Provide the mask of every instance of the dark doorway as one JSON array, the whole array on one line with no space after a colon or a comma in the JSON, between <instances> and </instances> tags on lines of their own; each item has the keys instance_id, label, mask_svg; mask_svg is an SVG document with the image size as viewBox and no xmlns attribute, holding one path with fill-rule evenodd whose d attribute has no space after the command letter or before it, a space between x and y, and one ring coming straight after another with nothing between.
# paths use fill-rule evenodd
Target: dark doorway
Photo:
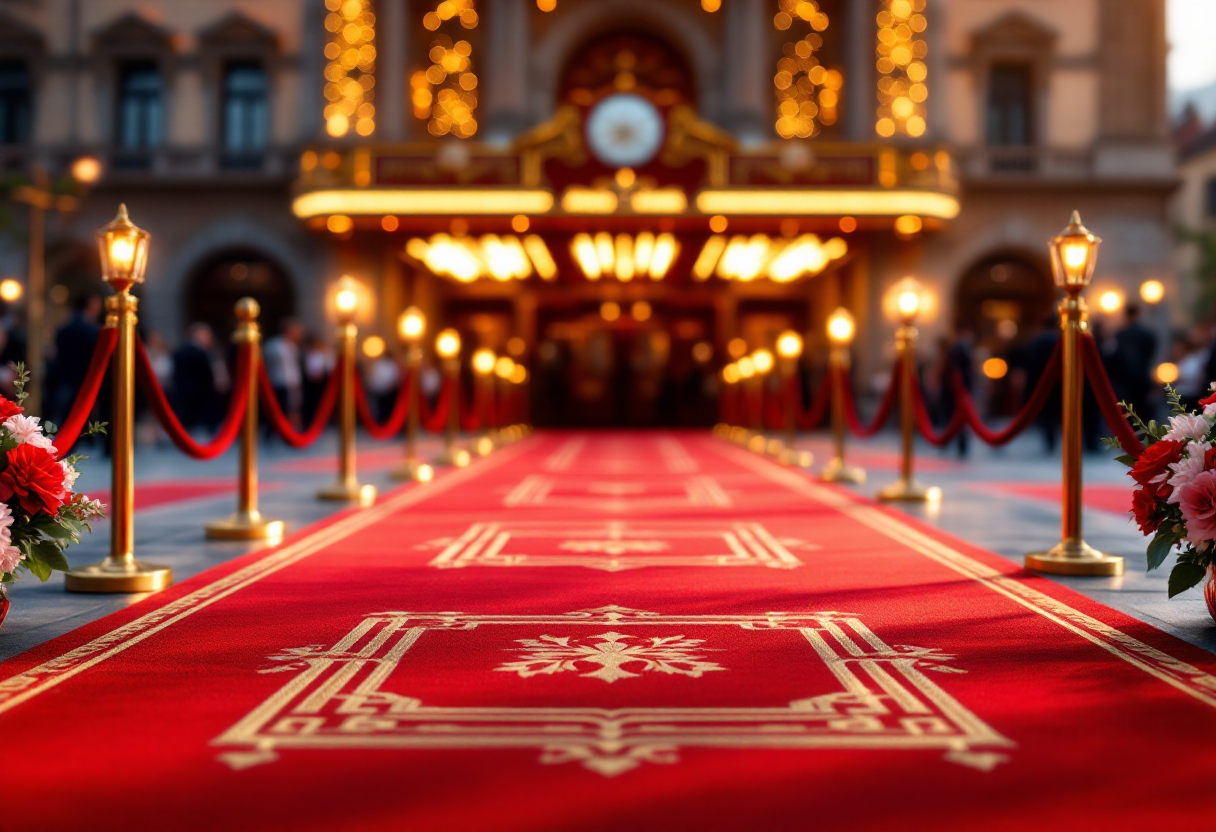
<instances>
[{"instance_id":1,"label":"dark doorway","mask_svg":"<svg viewBox=\"0 0 1216 832\"><path fill-rule=\"evenodd\" d=\"M234 306L239 299L247 296L255 299L260 303L262 331L268 336L277 333L284 318L294 315L296 311L296 299L293 285L284 270L276 263L257 252L249 250L233 250L212 257L202 262L192 273L184 293L181 321L184 327L197 321L210 325L220 339L226 338L235 327Z\"/></svg>"}]
</instances>

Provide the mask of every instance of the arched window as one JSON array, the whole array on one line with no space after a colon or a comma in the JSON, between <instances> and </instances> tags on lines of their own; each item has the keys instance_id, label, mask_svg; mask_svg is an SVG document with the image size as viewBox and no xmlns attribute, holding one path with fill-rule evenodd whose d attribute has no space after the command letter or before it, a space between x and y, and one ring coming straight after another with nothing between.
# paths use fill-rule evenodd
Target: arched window
<instances>
[{"instance_id":1,"label":"arched window","mask_svg":"<svg viewBox=\"0 0 1216 832\"><path fill-rule=\"evenodd\" d=\"M956 288L955 323L965 323L974 328L979 342L998 352L1024 341L1040 328L1056 306L1056 290L1044 264L1019 254L997 254L985 257L966 272Z\"/></svg>"},{"instance_id":2,"label":"arched window","mask_svg":"<svg viewBox=\"0 0 1216 832\"><path fill-rule=\"evenodd\" d=\"M275 262L255 250L235 249L214 255L204 260L192 271L181 300L183 325L199 322L208 324L222 338L234 328L234 304L243 297L254 297L261 306L262 331L269 335L277 332L283 319L296 313L296 300L294 286L284 270Z\"/></svg>"}]
</instances>

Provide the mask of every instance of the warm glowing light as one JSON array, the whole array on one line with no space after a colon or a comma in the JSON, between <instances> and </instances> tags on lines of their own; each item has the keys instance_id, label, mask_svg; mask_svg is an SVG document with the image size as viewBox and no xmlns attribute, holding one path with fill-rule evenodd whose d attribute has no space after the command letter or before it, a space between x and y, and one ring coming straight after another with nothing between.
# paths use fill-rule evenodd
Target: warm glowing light
<instances>
[{"instance_id":1,"label":"warm glowing light","mask_svg":"<svg viewBox=\"0 0 1216 832\"><path fill-rule=\"evenodd\" d=\"M406 253L421 262L435 274L452 278L461 282L472 282L480 278L489 277L499 281L528 278L534 269L545 279L552 279L556 273L556 266L542 240L534 235L530 235L522 241L514 235L501 236L489 234L476 238L439 233L427 239L413 238L406 244Z\"/></svg>"},{"instance_id":2,"label":"warm glowing light","mask_svg":"<svg viewBox=\"0 0 1216 832\"><path fill-rule=\"evenodd\" d=\"M384 231L389 232L395 232L399 226L399 221L397 217L390 215L386 215L381 220L381 226Z\"/></svg>"},{"instance_id":3,"label":"warm glowing light","mask_svg":"<svg viewBox=\"0 0 1216 832\"><path fill-rule=\"evenodd\" d=\"M790 32L801 37L783 44L781 57L776 64L776 72L772 80L776 103L774 128L781 139L808 138L819 134L821 125L832 125L839 119L838 105L844 78L840 70L827 68L820 60L818 53L824 45L823 33L829 26L829 16L821 9L818 0L778 0L779 11L772 20L776 29L787 32L797 21L799 28Z\"/></svg>"},{"instance_id":4,"label":"warm glowing light","mask_svg":"<svg viewBox=\"0 0 1216 832\"><path fill-rule=\"evenodd\" d=\"M674 187L641 190L633 193L629 199L630 209L637 214L682 214L687 208L687 197L682 189Z\"/></svg>"},{"instance_id":5,"label":"warm glowing light","mask_svg":"<svg viewBox=\"0 0 1216 832\"><path fill-rule=\"evenodd\" d=\"M70 167L70 176L78 183L89 185L96 183L100 178L102 171L102 166L99 160L90 156L84 156L75 160Z\"/></svg>"},{"instance_id":6,"label":"warm glowing light","mask_svg":"<svg viewBox=\"0 0 1216 832\"><path fill-rule=\"evenodd\" d=\"M117 289L121 290L144 281L150 238L150 234L130 222L125 205L120 205L115 219L95 234L98 244L103 278Z\"/></svg>"},{"instance_id":7,"label":"warm glowing light","mask_svg":"<svg viewBox=\"0 0 1216 832\"><path fill-rule=\"evenodd\" d=\"M722 371L722 376L725 383L730 384L735 384L742 378L739 368L734 362L725 366Z\"/></svg>"},{"instance_id":8,"label":"warm glowing light","mask_svg":"<svg viewBox=\"0 0 1216 832\"><path fill-rule=\"evenodd\" d=\"M24 289L21 283L14 279L11 278L0 281L0 300L10 303L18 301L24 293Z\"/></svg>"},{"instance_id":9,"label":"warm glowing light","mask_svg":"<svg viewBox=\"0 0 1216 832\"><path fill-rule=\"evenodd\" d=\"M527 381L528 375L526 368L521 364L515 363L509 379L514 384L522 384Z\"/></svg>"},{"instance_id":10,"label":"warm glowing light","mask_svg":"<svg viewBox=\"0 0 1216 832\"><path fill-rule=\"evenodd\" d=\"M898 132L914 138L922 136L926 130L927 69L928 41L922 36L928 26L925 14L926 0L883 0L876 20L878 27L876 34L876 68L879 74L876 85L879 105L876 113L875 132L886 139Z\"/></svg>"},{"instance_id":11,"label":"warm glowing light","mask_svg":"<svg viewBox=\"0 0 1216 832\"><path fill-rule=\"evenodd\" d=\"M712 13L718 11L721 7L722 0L701 0L701 5L704 11Z\"/></svg>"},{"instance_id":12,"label":"warm glowing light","mask_svg":"<svg viewBox=\"0 0 1216 832\"><path fill-rule=\"evenodd\" d=\"M493 351L487 348L480 348L473 353L471 360L471 365L474 373L483 376L488 375L494 372L497 357Z\"/></svg>"},{"instance_id":13,"label":"warm glowing light","mask_svg":"<svg viewBox=\"0 0 1216 832\"><path fill-rule=\"evenodd\" d=\"M1158 382L1162 384L1172 384L1177 381L1179 374L1179 370L1176 364L1169 362L1165 362L1158 365L1155 370L1155 376Z\"/></svg>"},{"instance_id":14,"label":"warm glowing light","mask_svg":"<svg viewBox=\"0 0 1216 832\"><path fill-rule=\"evenodd\" d=\"M721 215L717 215L710 218L709 223L710 230L716 234L723 234L727 229L729 224L727 217Z\"/></svg>"},{"instance_id":15,"label":"warm glowing light","mask_svg":"<svg viewBox=\"0 0 1216 832\"><path fill-rule=\"evenodd\" d=\"M358 135L367 137L374 132L375 106L372 102L374 96L376 47L374 43L376 22L371 0L327 0L326 5L330 12L325 19L325 27L330 37L323 51L327 61L324 71L326 104L323 110L327 133L336 138L345 136L353 126Z\"/></svg>"},{"instance_id":16,"label":"warm glowing light","mask_svg":"<svg viewBox=\"0 0 1216 832\"><path fill-rule=\"evenodd\" d=\"M749 356L743 356L736 363L741 379L749 379L756 375L756 368L752 358Z\"/></svg>"},{"instance_id":17,"label":"warm glowing light","mask_svg":"<svg viewBox=\"0 0 1216 832\"><path fill-rule=\"evenodd\" d=\"M707 240L693 267L694 278L705 280L715 273L723 279L747 282L762 276L780 283L790 282L804 276L813 276L822 272L831 262L844 256L849 248L843 238L835 237L823 244L815 234L804 234L792 239L784 238L771 238L764 234L755 234L750 237L737 235L727 240L726 236L716 235Z\"/></svg>"},{"instance_id":18,"label":"warm glowing light","mask_svg":"<svg viewBox=\"0 0 1216 832\"><path fill-rule=\"evenodd\" d=\"M1098 302L1098 307L1103 313L1110 314L1118 312L1124 306L1124 298L1121 292L1114 290L1106 290L1099 295Z\"/></svg>"},{"instance_id":19,"label":"warm glowing light","mask_svg":"<svg viewBox=\"0 0 1216 832\"><path fill-rule=\"evenodd\" d=\"M772 370L774 365L774 357L771 351L762 348L753 352L750 358L756 372L762 375L766 374Z\"/></svg>"},{"instance_id":20,"label":"warm glowing light","mask_svg":"<svg viewBox=\"0 0 1216 832\"><path fill-rule=\"evenodd\" d=\"M803 339L799 334L791 330L787 330L779 335L776 342L776 350L778 355L785 359L797 359L802 354L803 348Z\"/></svg>"},{"instance_id":21,"label":"warm glowing light","mask_svg":"<svg viewBox=\"0 0 1216 832\"><path fill-rule=\"evenodd\" d=\"M402 341L413 345L424 336L426 327L426 319L422 312L416 307L410 306L400 316L398 322L398 334Z\"/></svg>"},{"instance_id":22,"label":"warm glowing light","mask_svg":"<svg viewBox=\"0 0 1216 832\"><path fill-rule=\"evenodd\" d=\"M507 356L498 357L493 366L493 372L499 378L505 380L509 380L515 369L516 365L513 359Z\"/></svg>"},{"instance_id":23,"label":"warm glowing light","mask_svg":"<svg viewBox=\"0 0 1216 832\"><path fill-rule=\"evenodd\" d=\"M326 229L335 234L344 234L350 231L353 227L353 221L351 217L344 215L332 215L326 219Z\"/></svg>"},{"instance_id":24,"label":"warm glowing light","mask_svg":"<svg viewBox=\"0 0 1216 832\"><path fill-rule=\"evenodd\" d=\"M644 322L650 319L652 315L652 310L651 306L647 301L639 300L632 304L630 312L631 316L635 321Z\"/></svg>"},{"instance_id":25,"label":"warm glowing light","mask_svg":"<svg viewBox=\"0 0 1216 832\"><path fill-rule=\"evenodd\" d=\"M419 482L430 482L434 476L434 471L433 467L427 464L420 464L415 471L415 480Z\"/></svg>"},{"instance_id":26,"label":"warm glowing light","mask_svg":"<svg viewBox=\"0 0 1216 832\"><path fill-rule=\"evenodd\" d=\"M912 215L899 216L895 221L894 228L897 234L909 237L919 233L923 227L923 223L919 216Z\"/></svg>"},{"instance_id":27,"label":"warm glowing light","mask_svg":"<svg viewBox=\"0 0 1216 832\"><path fill-rule=\"evenodd\" d=\"M788 216L886 216L915 215L947 220L957 217L961 205L956 197L930 191L902 190L780 190L704 190L697 196L696 207L703 213Z\"/></svg>"},{"instance_id":28,"label":"warm glowing light","mask_svg":"<svg viewBox=\"0 0 1216 832\"><path fill-rule=\"evenodd\" d=\"M507 352L512 356L517 358L523 355L527 349L527 345L524 339L518 336L512 336L507 340L506 345Z\"/></svg>"},{"instance_id":29,"label":"warm glowing light","mask_svg":"<svg viewBox=\"0 0 1216 832\"><path fill-rule=\"evenodd\" d=\"M613 214L618 208L618 197L614 192L604 189L596 189L574 186L567 189L562 195L561 204L563 212L575 214Z\"/></svg>"},{"instance_id":30,"label":"warm glowing light","mask_svg":"<svg viewBox=\"0 0 1216 832\"><path fill-rule=\"evenodd\" d=\"M636 172L631 168L625 167L617 170L615 174L615 180L617 185L622 189L628 189L633 187L636 182Z\"/></svg>"},{"instance_id":31,"label":"warm glowing light","mask_svg":"<svg viewBox=\"0 0 1216 832\"><path fill-rule=\"evenodd\" d=\"M840 345L848 345L853 339L855 332L855 324L853 316L847 309L839 307L829 317L827 323L827 333L830 340L834 343Z\"/></svg>"},{"instance_id":32,"label":"warm glowing light","mask_svg":"<svg viewBox=\"0 0 1216 832\"><path fill-rule=\"evenodd\" d=\"M730 340L727 345L727 352L732 358L737 359L744 357L748 352L748 345L745 339L737 337Z\"/></svg>"},{"instance_id":33,"label":"warm glowing light","mask_svg":"<svg viewBox=\"0 0 1216 832\"><path fill-rule=\"evenodd\" d=\"M692 351L692 355L695 361L700 364L706 364L713 356L713 347L708 341L701 341L694 344Z\"/></svg>"},{"instance_id":34,"label":"warm glowing light","mask_svg":"<svg viewBox=\"0 0 1216 832\"><path fill-rule=\"evenodd\" d=\"M362 346L362 350L365 356L371 359L377 359L384 355L386 350L386 344L383 338L373 335L365 339Z\"/></svg>"},{"instance_id":35,"label":"warm glowing light","mask_svg":"<svg viewBox=\"0 0 1216 832\"><path fill-rule=\"evenodd\" d=\"M523 246L537 273L542 279L547 281L555 279L557 272L557 267L547 247L541 237L531 233L523 238Z\"/></svg>"},{"instance_id":36,"label":"warm glowing light","mask_svg":"<svg viewBox=\"0 0 1216 832\"><path fill-rule=\"evenodd\" d=\"M337 292L334 297L334 303L336 311L343 315L348 315L354 312L358 305L358 293L349 289L342 289Z\"/></svg>"},{"instance_id":37,"label":"warm glowing light","mask_svg":"<svg viewBox=\"0 0 1216 832\"><path fill-rule=\"evenodd\" d=\"M332 189L309 192L296 197L292 204L293 214L302 219L335 214L358 215L498 215L511 216L521 212L532 214L545 214L553 208L553 196L548 191L513 188L428 189L422 188L388 188L384 189Z\"/></svg>"},{"instance_id":38,"label":"warm glowing light","mask_svg":"<svg viewBox=\"0 0 1216 832\"><path fill-rule=\"evenodd\" d=\"M1165 288L1162 282L1157 280L1148 280L1141 284L1139 292L1142 300L1149 304L1157 304L1164 298L1165 292Z\"/></svg>"},{"instance_id":39,"label":"warm glowing light","mask_svg":"<svg viewBox=\"0 0 1216 832\"><path fill-rule=\"evenodd\" d=\"M1081 222L1079 212L1074 211L1068 226L1049 242L1055 285L1077 293L1091 282L1096 265L1097 251L1102 241L1087 230Z\"/></svg>"},{"instance_id":40,"label":"warm glowing light","mask_svg":"<svg viewBox=\"0 0 1216 832\"><path fill-rule=\"evenodd\" d=\"M511 221L512 230L517 233L522 234L528 231L530 227L530 221L527 216L520 214L513 217Z\"/></svg>"},{"instance_id":41,"label":"warm glowing light","mask_svg":"<svg viewBox=\"0 0 1216 832\"><path fill-rule=\"evenodd\" d=\"M857 222L855 218L847 216L841 218L839 221L839 228L844 233L853 233L857 228Z\"/></svg>"},{"instance_id":42,"label":"warm glowing light","mask_svg":"<svg viewBox=\"0 0 1216 832\"><path fill-rule=\"evenodd\" d=\"M895 284L890 291L890 295L893 299L893 307L896 314L904 323L909 324L914 320L925 304L924 290L920 283L913 278L907 277Z\"/></svg>"},{"instance_id":43,"label":"warm glowing light","mask_svg":"<svg viewBox=\"0 0 1216 832\"><path fill-rule=\"evenodd\" d=\"M1008 364L1004 359L997 357L991 357L984 361L982 367L983 374L988 378L994 380L1004 378L1008 372Z\"/></svg>"},{"instance_id":44,"label":"warm glowing light","mask_svg":"<svg viewBox=\"0 0 1216 832\"><path fill-rule=\"evenodd\" d=\"M537 7L542 12L551 12L556 8L557 0L536 0Z\"/></svg>"},{"instance_id":45,"label":"warm glowing light","mask_svg":"<svg viewBox=\"0 0 1216 832\"><path fill-rule=\"evenodd\" d=\"M619 319L621 314L620 305L613 301L605 301L600 308L600 314L602 319L608 322L613 322Z\"/></svg>"},{"instance_id":46,"label":"warm glowing light","mask_svg":"<svg viewBox=\"0 0 1216 832\"><path fill-rule=\"evenodd\" d=\"M410 98L414 117L426 123L428 133L435 137L450 136L466 140L476 133L479 126L475 116L478 105L479 81L473 66L473 47L463 30L476 29L480 20L475 0L442 0L432 10L424 13L421 21L424 29L436 33L425 53L431 64L424 69L418 69L409 76Z\"/></svg>"},{"instance_id":47,"label":"warm glowing light","mask_svg":"<svg viewBox=\"0 0 1216 832\"><path fill-rule=\"evenodd\" d=\"M624 232L615 236L601 231L593 237L586 233L575 234L570 243L571 255L588 280L597 280L606 275L613 275L622 282L631 281L636 276L647 276L652 280L660 280L664 278L678 254L678 244L673 234L663 233L656 236L649 232L643 232L634 237Z\"/></svg>"},{"instance_id":48,"label":"warm glowing light","mask_svg":"<svg viewBox=\"0 0 1216 832\"><path fill-rule=\"evenodd\" d=\"M461 347L461 339L459 334L455 329L445 329L438 333L435 343L435 351L441 358L448 359L456 357L460 353Z\"/></svg>"}]
</instances>

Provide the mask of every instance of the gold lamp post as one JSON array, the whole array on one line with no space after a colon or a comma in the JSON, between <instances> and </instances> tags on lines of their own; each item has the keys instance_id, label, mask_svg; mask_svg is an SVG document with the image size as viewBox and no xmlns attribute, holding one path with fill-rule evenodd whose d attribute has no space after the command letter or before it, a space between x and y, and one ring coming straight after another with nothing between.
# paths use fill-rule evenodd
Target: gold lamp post
<instances>
[{"instance_id":1,"label":"gold lamp post","mask_svg":"<svg viewBox=\"0 0 1216 832\"><path fill-rule=\"evenodd\" d=\"M120 205L116 218L97 232L103 278L117 293L106 299L107 327L116 327L118 332L111 373L113 393L111 421L109 427L112 445L111 532L110 554L103 562L70 570L65 577L66 590L79 592L144 592L161 590L172 583L171 568L138 562L134 557L133 476L133 454L135 346L138 300L129 293L133 287L144 282L150 235L130 222L125 205Z\"/></svg>"},{"instance_id":2,"label":"gold lamp post","mask_svg":"<svg viewBox=\"0 0 1216 832\"><path fill-rule=\"evenodd\" d=\"M355 320L363 294L363 286L348 275L344 275L335 286L330 300L338 323L336 334L338 346L340 378L339 423L339 468L337 481L318 492L318 499L353 503L366 506L374 502L376 495L375 485L359 483L356 474L356 411L354 381L358 330Z\"/></svg>"},{"instance_id":3,"label":"gold lamp post","mask_svg":"<svg viewBox=\"0 0 1216 832\"><path fill-rule=\"evenodd\" d=\"M797 412L801 396L797 386L797 376L798 362L803 352L804 346L803 338L794 330L786 330L779 335L775 344L782 387L782 394L785 400L784 415L785 439L784 446L776 448L776 456L782 464L806 467L813 463L813 455L808 451L800 451L796 450L797 428Z\"/></svg>"},{"instance_id":4,"label":"gold lamp post","mask_svg":"<svg viewBox=\"0 0 1216 832\"><path fill-rule=\"evenodd\" d=\"M438 464L466 467L471 459L467 451L457 447L456 440L459 429L460 367L461 338L456 330L449 328L438 333L435 344L436 353L443 360L443 370L451 390L451 398L445 428L445 442L443 450L437 460Z\"/></svg>"},{"instance_id":5,"label":"gold lamp post","mask_svg":"<svg viewBox=\"0 0 1216 832\"><path fill-rule=\"evenodd\" d=\"M1063 486L1062 541L1050 550L1028 554L1025 561L1027 569L1057 574L1115 576L1123 574L1124 558L1103 553L1087 545L1082 538L1082 424L1083 374L1079 350L1079 336L1088 331L1087 308L1082 293L1092 279L1101 240L1083 226L1078 212L1074 211L1068 226L1049 242L1054 281L1066 294L1060 305L1063 357Z\"/></svg>"},{"instance_id":6,"label":"gold lamp post","mask_svg":"<svg viewBox=\"0 0 1216 832\"><path fill-rule=\"evenodd\" d=\"M855 323L851 314L842 307L834 311L827 322L827 334L832 345L829 360L831 407L831 419L834 442L834 455L822 473L822 480L829 482L865 483L865 473L863 469L847 464L845 460L845 429L844 400L850 364L849 348L855 333Z\"/></svg>"},{"instance_id":7,"label":"gold lamp post","mask_svg":"<svg viewBox=\"0 0 1216 832\"><path fill-rule=\"evenodd\" d=\"M503 424L504 418L504 406L510 396L511 378L515 370L516 364L512 358L504 355L497 358L494 367L494 374L497 379L496 383L498 396L496 400L495 415L499 423L495 432L495 441L500 444L507 444L517 438L514 426Z\"/></svg>"},{"instance_id":8,"label":"gold lamp post","mask_svg":"<svg viewBox=\"0 0 1216 832\"><path fill-rule=\"evenodd\" d=\"M916 481L913 472L915 421L913 407L913 385L917 383L916 341L918 333L915 322L923 303L923 288L915 279L908 277L894 287L896 306L901 323L897 336L897 347L900 365L900 406L902 449L900 479L879 491L878 498L889 501L927 502L940 500L941 488L923 485Z\"/></svg>"},{"instance_id":9,"label":"gold lamp post","mask_svg":"<svg viewBox=\"0 0 1216 832\"><path fill-rule=\"evenodd\" d=\"M248 399L242 427L238 499L238 510L227 518L207 524L205 531L206 538L236 540L279 540L284 536L285 524L280 520L268 520L262 516L258 508L258 472L257 468L258 414L258 364L261 359L260 349L261 337L258 319L261 307L255 299L246 296L237 302L235 312L239 322L232 340L239 345L249 344L251 351L250 373L246 393Z\"/></svg>"},{"instance_id":10,"label":"gold lamp post","mask_svg":"<svg viewBox=\"0 0 1216 832\"><path fill-rule=\"evenodd\" d=\"M417 438L420 422L418 389L422 355L421 341L426 331L426 318L417 307L410 306L398 318L398 336L406 351L407 387L406 391L408 412L405 440L405 457L401 465L390 473L395 479L425 482L433 478L433 470L430 465L419 462L417 455Z\"/></svg>"},{"instance_id":11,"label":"gold lamp post","mask_svg":"<svg viewBox=\"0 0 1216 832\"><path fill-rule=\"evenodd\" d=\"M480 348L473 353L470 364L474 374L474 382L477 386L479 393L478 397L484 402L489 402L494 390L494 374L497 358L496 354L488 348ZM474 441L473 446L477 453L484 456L492 452L495 442L492 427L488 422L488 417L486 423L482 425L482 435ZM483 411L483 416L488 413L488 403Z\"/></svg>"}]
</instances>

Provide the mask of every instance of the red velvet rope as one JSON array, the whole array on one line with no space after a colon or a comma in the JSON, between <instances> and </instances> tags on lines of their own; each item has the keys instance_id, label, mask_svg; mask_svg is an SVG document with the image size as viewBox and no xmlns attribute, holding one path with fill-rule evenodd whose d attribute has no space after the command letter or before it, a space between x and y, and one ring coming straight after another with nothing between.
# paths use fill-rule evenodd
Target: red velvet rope
<instances>
[{"instance_id":1,"label":"red velvet rope","mask_svg":"<svg viewBox=\"0 0 1216 832\"><path fill-rule=\"evenodd\" d=\"M782 380L779 395L770 395L766 382L761 388L761 396L763 417L765 426L770 430L780 430L785 428L785 408L793 403L786 380Z\"/></svg>"},{"instance_id":2,"label":"red velvet rope","mask_svg":"<svg viewBox=\"0 0 1216 832\"><path fill-rule=\"evenodd\" d=\"M935 432L925 404L921 385L917 379L912 386L914 420L918 430L925 439L931 444L938 447L942 447L950 443L958 434L966 424L966 415L962 408L956 409L949 422L940 434Z\"/></svg>"},{"instance_id":3,"label":"red velvet rope","mask_svg":"<svg viewBox=\"0 0 1216 832\"><path fill-rule=\"evenodd\" d=\"M434 411L430 410L429 405L425 396L420 396L420 415L423 429L431 433L440 433L446 425L453 395L454 379L446 375Z\"/></svg>"},{"instance_id":4,"label":"red velvet rope","mask_svg":"<svg viewBox=\"0 0 1216 832\"><path fill-rule=\"evenodd\" d=\"M264 414L270 424L289 446L296 448L304 448L317 440L330 421L336 404L341 374L341 360L331 373L320 399L311 425L303 432L297 432L285 415L275 394L263 362L259 362L259 390Z\"/></svg>"},{"instance_id":5,"label":"red velvet rope","mask_svg":"<svg viewBox=\"0 0 1216 832\"><path fill-rule=\"evenodd\" d=\"M1034 389L1021 410L1006 427L1000 430L991 430L983 422L969 392L965 390L957 373L952 377L958 409L963 413L968 425L980 440L992 446L1005 445L1031 425L1042 410L1051 394L1058 389L1061 360L1061 349L1058 343Z\"/></svg>"},{"instance_id":6,"label":"red velvet rope","mask_svg":"<svg viewBox=\"0 0 1216 832\"><path fill-rule=\"evenodd\" d=\"M63 456L70 450L85 427L91 414L117 342L118 328L108 327L101 330L84 382L79 390L69 415L54 436L53 442L58 456Z\"/></svg>"},{"instance_id":7,"label":"red velvet rope","mask_svg":"<svg viewBox=\"0 0 1216 832\"><path fill-rule=\"evenodd\" d=\"M392 438L402 430L408 417L409 405L409 376L404 374L393 409L384 425L377 423L371 411L361 375L355 372L355 386L356 404L359 417L368 435L377 440L386 440Z\"/></svg>"},{"instance_id":8,"label":"red velvet rope","mask_svg":"<svg viewBox=\"0 0 1216 832\"><path fill-rule=\"evenodd\" d=\"M844 392L844 410L846 421L851 432L860 438L868 438L876 435L886 422L893 411L895 403L899 380L902 374L902 359L896 366L891 375L890 383L879 405L878 410L870 425L865 425L860 421L855 408L855 402L852 394L851 385L847 384L842 385Z\"/></svg>"},{"instance_id":9,"label":"red velvet rope","mask_svg":"<svg viewBox=\"0 0 1216 832\"><path fill-rule=\"evenodd\" d=\"M475 386L471 403L462 388L460 392L460 424L462 431L469 433L477 432L481 429L484 415L488 417L488 411L486 407L486 386L478 381ZM491 426L491 421L487 417L484 421L487 427Z\"/></svg>"},{"instance_id":10,"label":"red velvet rope","mask_svg":"<svg viewBox=\"0 0 1216 832\"><path fill-rule=\"evenodd\" d=\"M1135 430L1128 421L1114 393L1102 362L1098 347L1092 336L1083 332L1079 337L1080 353L1085 374L1103 417L1126 453L1134 457L1139 457L1145 449Z\"/></svg>"},{"instance_id":11,"label":"red velvet rope","mask_svg":"<svg viewBox=\"0 0 1216 832\"><path fill-rule=\"evenodd\" d=\"M232 394L229 400L228 410L212 441L206 444L197 443L182 426L172 409L149 361L142 339L136 339L136 368L137 380L153 412L175 446L189 457L201 460L214 459L226 451L234 442L241 429L248 402L248 391L251 368L252 344L244 343L239 346L236 366L232 381Z\"/></svg>"},{"instance_id":12,"label":"red velvet rope","mask_svg":"<svg viewBox=\"0 0 1216 832\"><path fill-rule=\"evenodd\" d=\"M832 394L832 382L833 374L839 371L833 366L824 377L807 411L802 411L800 407L795 412L796 424L799 430L808 431L818 427L827 413ZM800 403L797 385L791 391L791 401L796 405Z\"/></svg>"}]
</instances>

